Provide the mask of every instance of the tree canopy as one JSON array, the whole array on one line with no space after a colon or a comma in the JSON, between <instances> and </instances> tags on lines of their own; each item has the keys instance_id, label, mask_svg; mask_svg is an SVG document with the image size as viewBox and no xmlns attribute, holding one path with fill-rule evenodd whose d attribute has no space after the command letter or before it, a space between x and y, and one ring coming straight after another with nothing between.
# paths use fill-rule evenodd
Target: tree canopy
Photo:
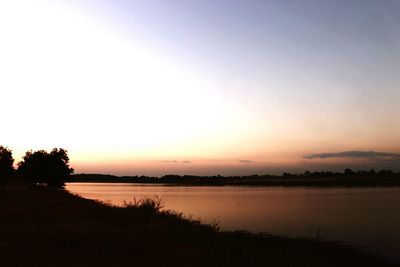
<instances>
[{"instance_id":1,"label":"tree canopy","mask_svg":"<svg viewBox=\"0 0 400 267\"><path fill-rule=\"evenodd\" d=\"M54 148L49 154L46 150L31 151L27 151L22 161L18 163L18 173L26 180L36 185L44 185L50 187L63 187L65 183L74 170L69 166L69 158L66 150L61 148Z\"/></svg>"},{"instance_id":2,"label":"tree canopy","mask_svg":"<svg viewBox=\"0 0 400 267\"><path fill-rule=\"evenodd\" d=\"M6 182L12 177L14 173L14 169L13 165L14 161L11 150L5 147L1 146L0 147L0 183L4 183Z\"/></svg>"}]
</instances>

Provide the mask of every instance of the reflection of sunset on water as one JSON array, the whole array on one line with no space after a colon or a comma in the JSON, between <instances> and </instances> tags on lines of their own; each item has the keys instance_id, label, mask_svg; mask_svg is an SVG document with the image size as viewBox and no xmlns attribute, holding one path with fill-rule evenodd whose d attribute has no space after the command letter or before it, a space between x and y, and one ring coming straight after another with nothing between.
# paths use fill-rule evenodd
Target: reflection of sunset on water
<instances>
[{"instance_id":1,"label":"reflection of sunset on water","mask_svg":"<svg viewBox=\"0 0 400 267\"><path fill-rule=\"evenodd\" d=\"M165 201L166 209L171 209L203 220L207 222L218 222L222 230L245 230L255 232L266 232L295 237L300 236L314 238L318 230L324 239L344 241L357 246L363 246L393 258L398 258L397 249L400 238L397 229L400 219L392 203L398 203L400 199L400 188L302 188L221 186L217 187L203 186L198 187L188 186L173 186L129 184L87 183L69 183L67 189L86 198L100 200L113 205L122 205L126 202L148 197L153 198L157 196ZM382 220L390 214L391 220Z\"/></svg>"}]
</instances>

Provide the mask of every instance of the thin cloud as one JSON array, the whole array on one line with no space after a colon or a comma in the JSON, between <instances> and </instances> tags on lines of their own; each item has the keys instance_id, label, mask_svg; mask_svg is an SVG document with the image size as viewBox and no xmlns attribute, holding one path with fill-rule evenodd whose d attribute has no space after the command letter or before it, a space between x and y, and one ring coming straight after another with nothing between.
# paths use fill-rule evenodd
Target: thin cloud
<instances>
[{"instance_id":1,"label":"thin cloud","mask_svg":"<svg viewBox=\"0 0 400 267\"><path fill-rule=\"evenodd\" d=\"M178 161L176 160L161 160L158 162L167 163L178 163Z\"/></svg>"},{"instance_id":2,"label":"thin cloud","mask_svg":"<svg viewBox=\"0 0 400 267\"><path fill-rule=\"evenodd\" d=\"M187 164L192 162L188 160L181 161L175 160L158 160L155 162L168 163L174 163L174 164L178 163L182 163Z\"/></svg>"},{"instance_id":3,"label":"thin cloud","mask_svg":"<svg viewBox=\"0 0 400 267\"><path fill-rule=\"evenodd\" d=\"M394 153L381 152L371 151L343 151L345 152L331 153L325 153L311 154L303 156L304 158L312 160L313 159L319 159L340 158L347 158L354 159L358 158L361 159L365 159L377 161L396 161L400 160L400 154Z\"/></svg>"},{"instance_id":4,"label":"thin cloud","mask_svg":"<svg viewBox=\"0 0 400 267\"><path fill-rule=\"evenodd\" d=\"M244 163L252 163L252 161L248 160L239 160L239 162Z\"/></svg>"}]
</instances>

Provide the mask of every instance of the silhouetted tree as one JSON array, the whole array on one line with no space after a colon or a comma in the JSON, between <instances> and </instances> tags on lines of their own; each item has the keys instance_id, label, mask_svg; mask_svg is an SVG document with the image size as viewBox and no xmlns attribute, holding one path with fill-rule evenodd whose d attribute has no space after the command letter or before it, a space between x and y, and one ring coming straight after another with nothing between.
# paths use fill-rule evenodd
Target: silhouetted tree
<instances>
[{"instance_id":1,"label":"silhouetted tree","mask_svg":"<svg viewBox=\"0 0 400 267\"><path fill-rule=\"evenodd\" d=\"M49 153L44 150L34 151L36 152L28 151L24 156L22 161L18 163L18 171L21 176L26 180L36 185L44 185L50 187L63 187L71 174L73 173L73 169L69 167L69 158L67 154L67 151L61 148L59 149L55 148Z\"/></svg>"},{"instance_id":2,"label":"silhouetted tree","mask_svg":"<svg viewBox=\"0 0 400 267\"><path fill-rule=\"evenodd\" d=\"M344 175L349 176L351 176L355 174L353 170L348 168L346 170L345 168Z\"/></svg>"},{"instance_id":3,"label":"silhouetted tree","mask_svg":"<svg viewBox=\"0 0 400 267\"><path fill-rule=\"evenodd\" d=\"M5 147L1 146L0 147L0 183L5 183L9 181L14 174L14 169L13 165L14 161L11 150Z\"/></svg>"}]
</instances>

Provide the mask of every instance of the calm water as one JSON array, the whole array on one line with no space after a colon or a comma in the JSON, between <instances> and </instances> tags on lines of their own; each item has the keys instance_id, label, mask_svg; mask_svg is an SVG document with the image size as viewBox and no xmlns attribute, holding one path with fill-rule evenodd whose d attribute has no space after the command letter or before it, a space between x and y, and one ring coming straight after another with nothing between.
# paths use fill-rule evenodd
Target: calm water
<instances>
[{"instance_id":1,"label":"calm water","mask_svg":"<svg viewBox=\"0 0 400 267\"><path fill-rule=\"evenodd\" d=\"M125 184L83 183L69 183L66 188L70 191L76 193L86 198L95 199L114 204L121 204L125 201L132 201L134 197L152 197L156 195L166 200L166 209L172 209L205 221L218 221L221 229L226 230L245 230L255 232L266 232L290 236L315 237L318 229L322 238L332 240L336 240L353 245L360 246L394 259L400 259L400 215L399 211L400 197L400 187L384 188L278 188L225 186L221 187L204 186L204 187Z\"/></svg>"}]
</instances>

